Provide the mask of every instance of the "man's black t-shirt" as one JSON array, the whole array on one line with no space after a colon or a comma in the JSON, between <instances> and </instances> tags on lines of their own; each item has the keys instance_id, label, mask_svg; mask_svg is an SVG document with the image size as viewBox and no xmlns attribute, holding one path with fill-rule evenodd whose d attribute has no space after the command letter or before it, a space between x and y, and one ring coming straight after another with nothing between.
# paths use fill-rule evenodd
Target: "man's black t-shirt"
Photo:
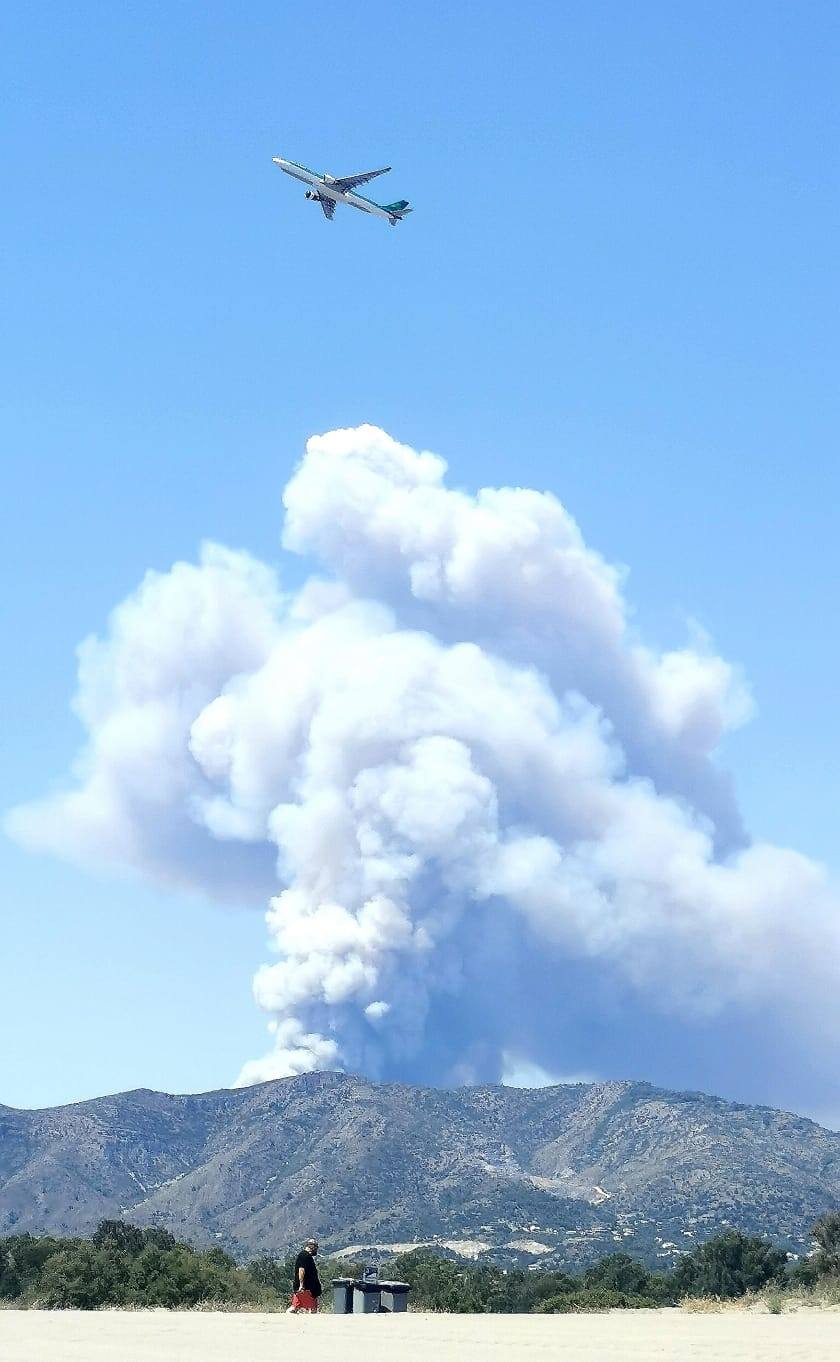
<instances>
[{"instance_id":1,"label":"man's black t-shirt","mask_svg":"<svg viewBox=\"0 0 840 1362\"><path fill-rule=\"evenodd\" d=\"M304 1249L296 1257L294 1271L293 1290L298 1291L300 1284L300 1269L303 1268L304 1272L303 1287L311 1293L316 1298L322 1294L322 1289L315 1260L312 1254Z\"/></svg>"}]
</instances>

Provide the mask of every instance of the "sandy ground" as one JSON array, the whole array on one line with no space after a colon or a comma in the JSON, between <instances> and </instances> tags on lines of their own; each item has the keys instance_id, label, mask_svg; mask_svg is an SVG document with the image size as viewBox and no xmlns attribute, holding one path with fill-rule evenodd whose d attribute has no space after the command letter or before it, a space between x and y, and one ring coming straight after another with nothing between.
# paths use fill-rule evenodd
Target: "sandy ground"
<instances>
[{"instance_id":1,"label":"sandy ground","mask_svg":"<svg viewBox=\"0 0 840 1362\"><path fill-rule=\"evenodd\" d=\"M599 1315L534 1316L456 1316L413 1314L398 1316L343 1317L149 1312L0 1312L0 1359L4 1362L457 1362L514 1362L518 1360L564 1362L802 1362L827 1362L840 1356L840 1313L810 1309L780 1316L752 1313L688 1314L678 1310L621 1312Z\"/></svg>"}]
</instances>

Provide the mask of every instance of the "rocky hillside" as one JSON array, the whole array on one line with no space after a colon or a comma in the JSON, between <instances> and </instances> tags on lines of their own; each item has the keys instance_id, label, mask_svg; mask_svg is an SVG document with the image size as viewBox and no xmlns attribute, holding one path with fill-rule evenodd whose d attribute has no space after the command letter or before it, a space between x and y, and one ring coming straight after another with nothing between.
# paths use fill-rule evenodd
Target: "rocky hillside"
<instances>
[{"instance_id":1,"label":"rocky hillside","mask_svg":"<svg viewBox=\"0 0 840 1362\"><path fill-rule=\"evenodd\" d=\"M840 1207L840 1136L794 1115L691 1093L671 1093L640 1083L581 1084L528 1091L496 1087L444 1090L373 1084L361 1078L331 1073L300 1076L251 1088L178 1097L142 1090L44 1111L19 1111L0 1106L0 1235L23 1231L85 1234L103 1217L123 1215L139 1224L159 1223L198 1243L218 1243L239 1256L283 1251L314 1231L328 1250L434 1242L454 1252L516 1262L576 1263L621 1246L662 1265L727 1224L770 1235L797 1252L817 1214Z\"/></svg>"}]
</instances>

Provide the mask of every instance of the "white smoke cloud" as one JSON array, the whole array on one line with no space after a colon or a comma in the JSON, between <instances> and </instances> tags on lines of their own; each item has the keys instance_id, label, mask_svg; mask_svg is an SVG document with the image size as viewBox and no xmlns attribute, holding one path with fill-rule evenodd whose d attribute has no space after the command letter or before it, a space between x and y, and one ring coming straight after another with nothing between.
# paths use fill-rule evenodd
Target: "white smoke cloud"
<instances>
[{"instance_id":1,"label":"white smoke cloud","mask_svg":"<svg viewBox=\"0 0 840 1362\"><path fill-rule=\"evenodd\" d=\"M204 889L222 895L267 894L271 880L271 856L251 851L247 858L210 838L194 816L194 805L211 793L189 750L190 726L235 675L258 668L270 653L284 606L272 571L246 554L210 544L203 546L198 565L177 562L167 574L148 572L137 591L113 611L105 639L90 637L79 646L79 681L74 707L89 736L75 767L76 785L41 802L14 810L6 820L7 830L22 844L96 866L104 861L127 865L164 883Z\"/></svg>"},{"instance_id":2,"label":"white smoke cloud","mask_svg":"<svg viewBox=\"0 0 840 1362\"><path fill-rule=\"evenodd\" d=\"M255 997L271 1016L272 1049L242 1069L242 1083L336 1065L393 1074L446 1031L437 1077L469 1072L476 1043L491 1046L496 1074L538 1063L500 1015L498 989L505 972L551 961L599 961L662 1014L704 1017L722 1008L772 1005L807 1027L815 986L837 977L839 901L819 866L792 851L748 842L713 754L723 731L748 717L751 702L735 670L707 644L659 655L632 636L620 572L587 547L575 522L554 495L519 489L485 489L473 496L446 488L443 460L405 447L371 426L314 437L285 494L284 544L290 551L317 555L330 575L284 596L272 571L244 554L206 545L199 563L152 575L113 614L106 637L82 644L76 708L89 733L72 789L12 812L7 826L24 843L88 861L124 863L162 881L241 898L263 893L274 863L279 889L266 915L273 958L255 974ZM818 1022L836 1036L840 1008Z\"/></svg>"},{"instance_id":3,"label":"white smoke cloud","mask_svg":"<svg viewBox=\"0 0 840 1362\"><path fill-rule=\"evenodd\" d=\"M597 1081L597 1077L591 1073L570 1074L566 1075L552 1073L532 1061L520 1059L515 1055L505 1051L501 1057L501 1068L500 1081L504 1086L531 1089L561 1085L589 1084Z\"/></svg>"},{"instance_id":4,"label":"white smoke cloud","mask_svg":"<svg viewBox=\"0 0 840 1362\"><path fill-rule=\"evenodd\" d=\"M724 731L750 716L751 699L732 666L709 650L687 649L656 654L629 636L621 572L585 545L579 527L554 495L520 488L483 489L474 497L445 487L446 462L431 453L418 454L373 427L311 438L304 461L286 489L284 545L295 552L314 552L357 594L391 602L405 622L429 630L443 640L469 639L516 663L535 666L548 676L557 694L577 689L606 714L636 773L650 775L661 789L682 795L714 819L724 847L742 840L740 825L726 782L707 760Z\"/></svg>"}]
</instances>

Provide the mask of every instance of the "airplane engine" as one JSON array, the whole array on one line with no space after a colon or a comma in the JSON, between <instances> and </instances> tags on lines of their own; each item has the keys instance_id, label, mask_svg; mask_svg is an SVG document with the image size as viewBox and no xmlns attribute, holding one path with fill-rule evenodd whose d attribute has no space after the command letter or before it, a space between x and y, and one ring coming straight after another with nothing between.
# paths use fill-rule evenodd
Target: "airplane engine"
<instances>
[{"instance_id":1,"label":"airplane engine","mask_svg":"<svg viewBox=\"0 0 840 1362\"><path fill-rule=\"evenodd\" d=\"M305 198L309 200L318 200L319 196L316 192L309 190L305 192Z\"/></svg>"}]
</instances>

